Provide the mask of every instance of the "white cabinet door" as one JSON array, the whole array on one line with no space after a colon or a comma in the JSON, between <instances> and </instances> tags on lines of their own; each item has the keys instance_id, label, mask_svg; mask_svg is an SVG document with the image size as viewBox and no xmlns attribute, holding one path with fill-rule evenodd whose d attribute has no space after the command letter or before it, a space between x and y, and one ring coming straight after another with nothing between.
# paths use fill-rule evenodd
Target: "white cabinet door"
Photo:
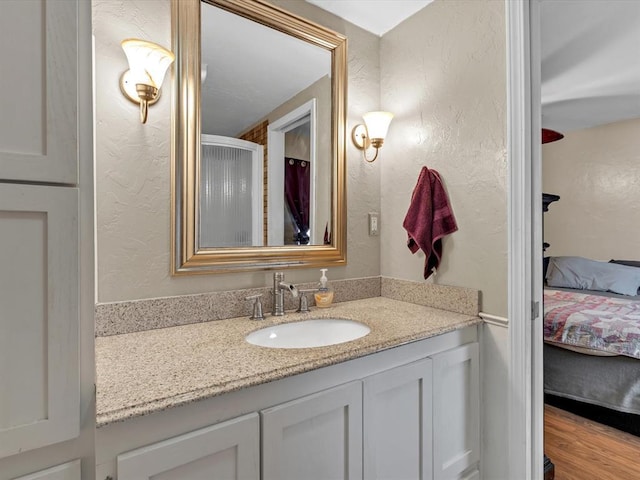
<instances>
[{"instance_id":1,"label":"white cabinet door","mask_svg":"<svg viewBox=\"0 0 640 480\"><path fill-rule=\"evenodd\" d=\"M38 472L26 476L22 476L13 480L81 480L81 470L80 466L81 464L80 460L76 460Z\"/></svg>"},{"instance_id":2,"label":"white cabinet door","mask_svg":"<svg viewBox=\"0 0 640 480\"><path fill-rule=\"evenodd\" d=\"M479 462L480 435L479 424L479 398L478 343L471 343L437 355L433 357L433 392L434 402L433 406L434 438L434 480L456 479L465 471Z\"/></svg>"},{"instance_id":3,"label":"white cabinet door","mask_svg":"<svg viewBox=\"0 0 640 480\"><path fill-rule=\"evenodd\" d=\"M117 456L117 468L119 480L248 480L259 480L260 469L259 448L259 417L256 412L248 415L205 428L122 454Z\"/></svg>"},{"instance_id":4,"label":"white cabinet door","mask_svg":"<svg viewBox=\"0 0 640 480\"><path fill-rule=\"evenodd\" d=\"M78 2L69 0L28 1L18 0L1 0L0 5L0 63L2 70L0 77L0 171L0 180L15 180L72 184L77 184L77 171L78 51Z\"/></svg>"},{"instance_id":5,"label":"white cabinet door","mask_svg":"<svg viewBox=\"0 0 640 480\"><path fill-rule=\"evenodd\" d=\"M78 193L76 188L0 184L0 458L76 437L79 433L80 414L79 397L79 347L78 212Z\"/></svg>"},{"instance_id":6,"label":"white cabinet door","mask_svg":"<svg viewBox=\"0 0 640 480\"><path fill-rule=\"evenodd\" d=\"M353 382L348 384L312 395L262 411L262 448L263 480L332 480L345 479L353 480L362 479L362 382Z\"/></svg>"},{"instance_id":7,"label":"white cabinet door","mask_svg":"<svg viewBox=\"0 0 640 480\"><path fill-rule=\"evenodd\" d=\"M364 380L364 479L431 480L433 468L432 457L432 366L429 358L375 375Z\"/></svg>"}]
</instances>

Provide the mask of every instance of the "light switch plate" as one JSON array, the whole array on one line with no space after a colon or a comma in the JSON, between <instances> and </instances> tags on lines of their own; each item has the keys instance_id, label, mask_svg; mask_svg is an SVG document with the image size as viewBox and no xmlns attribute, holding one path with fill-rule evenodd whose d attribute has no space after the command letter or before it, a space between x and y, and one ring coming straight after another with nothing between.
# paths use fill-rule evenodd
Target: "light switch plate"
<instances>
[{"instance_id":1,"label":"light switch plate","mask_svg":"<svg viewBox=\"0 0 640 480\"><path fill-rule=\"evenodd\" d=\"M379 234L380 223L379 222L379 213L375 212L368 213L369 236L378 236Z\"/></svg>"}]
</instances>

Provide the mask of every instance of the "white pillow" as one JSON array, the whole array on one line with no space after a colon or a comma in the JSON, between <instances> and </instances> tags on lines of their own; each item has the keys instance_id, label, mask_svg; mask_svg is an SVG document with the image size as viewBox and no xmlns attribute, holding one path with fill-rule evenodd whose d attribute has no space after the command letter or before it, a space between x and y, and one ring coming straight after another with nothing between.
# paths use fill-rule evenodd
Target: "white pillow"
<instances>
[{"instance_id":1,"label":"white pillow","mask_svg":"<svg viewBox=\"0 0 640 480\"><path fill-rule=\"evenodd\" d=\"M633 296L637 295L640 287L640 268L592 260L581 257L551 257L546 275L546 279L549 286L600 291L610 291L621 294Z\"/></svg>"}]
</instances>

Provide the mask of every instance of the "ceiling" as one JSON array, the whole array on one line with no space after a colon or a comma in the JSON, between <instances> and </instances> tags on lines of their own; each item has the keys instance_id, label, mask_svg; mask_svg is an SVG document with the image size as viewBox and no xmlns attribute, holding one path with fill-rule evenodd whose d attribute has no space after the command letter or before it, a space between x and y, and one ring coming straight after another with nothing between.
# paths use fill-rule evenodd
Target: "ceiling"
<instances>
[{"instance_id":1,"label":"ceiling","mask_svg":"<svg viewBox=\"0 0 640 480\"><path fill-rule=\"evenodd\" d=\"M541 81L542 123L543 127L566 132L633 118L640 118L640 0L541 0ZM433 0L306 0L378 35L382 35L429 4ZM217 71L235 73L225 79L227 87L222 86L222 79L207 79L202 92L213 85L221 88L222 97L231 98L230 91L238 90L246 94L269 85L285 85L293 76L266 82L264 76L293 71L288 68L274 68L263 63L266 56L254 47L276 39L255 41L257 33L245 36L252 39L250 52L254 60L238 63L237 58L250 58L249 53L236 52L231 57L229 68L222 68ZM290 59L295 63L295 78L300 84L279 96L274 92L248 103L257 113L242 112L242 118L255 118L268 112L295 92L315 81L323 73L313 70L316 61L326 73L330 68L327 59L315 59L318 48L312 47L296 56L281 56L281 60ZM231 17L213 23L221 27L209 30L210 37L205 42L203 29L203 44L219 46L228 53L233 32L237 34L242 29ZM226 105L216 105L215 111L236 111L241 108L235 99ZM227 117L226 134L236 133L247 125L232 124ZM239 67L262 73L258 75L237 74ZM203 63L209 63L209 72L213 77L212 65L220 65L216 60L203 58ZM259 85L239 84L250 78L258 79ZM259 34L270 35L269 29Z\"/></svg>"},{"instance_id":2,"label":"ceiling","mask_svg":"<svg viewBox=\"0 0 640 480\"><path fill-rule=\"evenodd\" d=\"M541 0L541 89L543 126L564 132L640 117L640 0ZM429 4L433 0L306 0L380 36Z\"/></svg>"},{"instance_id":3,"label":"ceiling","mask_svg":"<svg viewBox=\"0 0 640 480\"><path fill-rule=\"evenodd\" d=\"M544 0L541 4L541 76L542 126L564 132L640 117L640 0Z\"/></svg>"},{"instance_id":4,"label":"ceiling","mask_svg":"<svg viewBox=\"0 0 640 480\"><path fill-rule=\"evenodd\" d=\"M306 1L332 13L368 31L380 36L387 32L407 18L411 16L434 0L306 0Z\"/></svg>"}]
</instances>

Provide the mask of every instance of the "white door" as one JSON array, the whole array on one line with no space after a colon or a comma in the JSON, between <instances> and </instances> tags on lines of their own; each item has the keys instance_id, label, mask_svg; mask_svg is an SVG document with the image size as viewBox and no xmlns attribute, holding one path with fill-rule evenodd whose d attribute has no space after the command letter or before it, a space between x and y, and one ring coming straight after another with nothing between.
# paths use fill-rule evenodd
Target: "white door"
<instances>
[{"instance_id":1,"label":"white door","mask_svg":"<svg viewBox=\"0 0 640 480\"><path fill-rule=\"evenodd\" d=\"M263 480L353 480L362 479L362 382L353 382L348 384L290 402L262 411L262 450Z\"/></svg>"},{"instance_id":2,"label":"white door","mask_svg":"<svg viewBox=\"0 0 640 480\"><path fill-rule=\"evenodd\" d=\"M4 184L0 184L0 433L0 458L76 437L79 433L80 413L79 374L78 192L76 188Z\"/></svg>"},{"instance_id":3,"label":"white door","mask_svg":"<svg viewBox=\"0 0 640 480\"><path fill-rule=\"evenodd\" d=\"M81 478L80 460L76 460L28 475L19 477L13 480L80 480Z\"/></svg>"},{"instance_id":4,"label":"white door","mask_svg":"<svg viewBox=\"0 0 640 480\"><path fill-rule=\"evenodd\" d=\"M77 168L78 62L78 5L77 1L40 1L2 0L0 4L0 62L2 69L0 80L0 180L14 180L72 184L77 184Z\"/></svg>"},{"instance_id":5,"label":"white door","mask_svg":"<svg viewBox=\"0 0 640 480\"><path fill-rule=\"evenodd\" d=\"M472 343L439 354L433 357L433 437L434 480L457 479L467 470L473 467L477 468L480 456L479 401L479 351L477 343Z\"/></svg>"},{"instance_id":6,"label":"white door","mask_svg":"<svg viewBox=\"0 0 640 480\"><path fill-rule=\"evenodd\" d=\"M251 414L198 430L122 454L117 457L118 480L124 480L258 480L260 469L259 446L259 417L257 413Z\"/></svg>"},{"instance_id":7,"label":"white door","mask_svg":"<svg viewBox=\"0 0 640 480\"><path fill-rule=\"evenodd\" d=\"M382 479L407 480L429 480L433 478L432 442L432 363L430 359L426 359L377 374L364 380L364 476L367 480Z\"/></svg>"}]
</instances>

